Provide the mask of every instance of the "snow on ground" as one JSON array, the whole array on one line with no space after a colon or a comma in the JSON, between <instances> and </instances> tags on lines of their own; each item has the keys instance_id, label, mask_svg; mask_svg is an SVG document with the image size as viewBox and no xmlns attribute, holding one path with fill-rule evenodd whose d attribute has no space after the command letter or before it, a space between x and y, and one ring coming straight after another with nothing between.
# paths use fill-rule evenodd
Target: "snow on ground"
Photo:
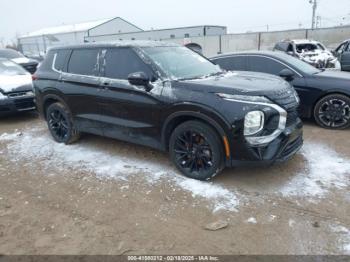
<instances>
[{"instance_id":1,"label":"snow on ground","mask_svg":"<svg viewBox=\"0 0 350 262\"><path fill-rule=\"evenodd\" d=\"M113 153L113 155L83 143L68 146L54 142L51 138L48 133L39 136L38 133L43 131L43 129L28 130L23 133L4 134L0 136L0 141L8 141L7 147L12 158L12 161L24 160L31 161L35 166L38 162L32 160L45 160L41 162L49 169L53 166L63 170L67 166L92 172L102 178L111 178L124 181L128 181L134 175L141 172L146 175L144 177L149 184L158 183L163 179L192 194L194 198L198 197L208 200L214 212L222 210L236 211L236 208L239 204L239 198L235 192L230 191L219 185L212 183L197 181L183 177L174 170L168 166L155 161L136 159L124 154Z\"/></svg>"},{"instance_id":2,"label":"snow on ground","mask_svg":"<svg viewBox=\"0 0 350 262\"><path fill-rule=\"evenodd\" d=\"M330 188L334 188L341 189L350 186L350 160L342 157L336 152L325 145L312 143L306 143L301 152L307 161L307 165L304 171L293 177L289 183L281 188L280 191L284 196L307 196L320 198L324 197Z\"/></svg>"},{"instance_id":3,"label":"snow on ground","mask_svg":"<svg viewBox=\"0 0 350 262\"><path fill-rule=\"evenodd\" d=\"M35 129L29 129L21 133L4 134L0 136L0 142L5 141L11 157L15 161L24 159L36 165L38 160L49 169L53 166L64 171L67 166L92 172L99 177L128 181L136 174L143 173L142 179L145 179L148 185L156 184L162 181L188 192L196 199L206 199L209 203L214 212L221 210L237 211L236 209L243 200L243 196L239 194L235 188L230 188L215 182L202 182L186 178L181 175L169 165L160 163L156 160L147 160L141 159L117 152L112 154L85 143L81 143L68 146L54 142L44 127ZM331 189L344 189L350 185L350 160L342 157L333 150L322 144L306 143L301 152L306 159L305 170L292 176L288 183L275 189L276 194L281 194L285 197L307 197L311 202L326 196Z\"/></svg>"},{"instance_id":4,"label":"snow on ground","mask_svg":"<svg viewBox=\"0 0 350 262\"><path fill-rule=\"evenodd\" d=\"M339 225L333 225L330 227L332 232L343 235L342 236L341 239L341 243L342 249L345 255L350 255L350 230L347 228L343 226Z\"/></svg>"}]
</instances>

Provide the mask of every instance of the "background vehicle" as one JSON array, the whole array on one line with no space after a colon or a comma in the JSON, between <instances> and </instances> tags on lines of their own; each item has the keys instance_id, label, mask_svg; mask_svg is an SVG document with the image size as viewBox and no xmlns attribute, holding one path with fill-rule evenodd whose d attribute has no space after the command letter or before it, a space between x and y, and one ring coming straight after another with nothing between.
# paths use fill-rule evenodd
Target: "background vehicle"
<instances>
[{"instance_id":1,"label":"background vehicle","mask_svg":"<svg viewBox=\"0 0 350 262\"><path fill-rule=\"evenodd\" d=\"M38 66L39 62L33 59L30 59L26 57L22 54L12 49L0 49L0 58L3 58L8 59L18 64L24 68L26 70L32 74L35 72Z\"/></svg>"},{"instance_id":2,"label":"background vehicle","mask_svg":"<svg viewBox=\"0 0 350 262\"><path fill-rule=\"evenodd\" d=\"M230 70L261 72L280 76L291 82L301 98L300 115L307 118L314 117L317 123L322 127L334 129L343 129L350 126L350 74L344 72L319 70L291 56L278 52L244 52L224 55L212 57L212 61L220 65L223 69Z\"/></svg>"},{"instance_id":3,"label":"background vehicle","mask_svg":"<svg viewBox=\"0 0 350 262\"><path fill-rule=\"evenodd\" d=\"M280 42L276 44L273 50L276 51L281 51L300 59L301 60L308 63L313 66L320 69L325 68L336 68L338 65L338 61L336 57L321 43L316 41L304 39L302 40L285 40Z\"/></svg>"},{"instance_id":4,"label":"background vehicle","mask_svg":"<svg viewBox=\"0 0 350 262\"><path fill-rule=\"evenodd\" d=\"M114 44L96 44L57 48L50 51L35 75L35 89L38 108L47 121L50 132L56 141L67 144L78 140L80 132L87 132L119 139L169 151L171 158L179 170L188 177L199 179L208 179L216 175L226 166L234 166L240 164L270 164L276 161L285 161L295 154L302 145L302 124L296 113L298 105L296 93L289 83L277 77L254 73L236 74L228 74L199 54L185 47L161 42L141 42L133 41Z\"/></svg>"},{"instance_id":5,"label":"background vehicle","mask_svg":"<svg viewBox=\"0 0 350 262\"><path fill-rule=\"evenodd\" d=\"M35 109L33 88L31 75L21 67L15 63L9 60L0 58L0 116L26 111L34 110Z\"/></svg>"},{"instance_id":6,"label":"background vehicle","mask_svg":"<svg viewBox=\"0 0 350 262\"><path fill-rule=\"evenodd\" d=\"M340 44L333 52L333 54L337 57L340 62L341 66L341 70L350 72L350 40L347 40Z\"/></svg>"}]
</instances>

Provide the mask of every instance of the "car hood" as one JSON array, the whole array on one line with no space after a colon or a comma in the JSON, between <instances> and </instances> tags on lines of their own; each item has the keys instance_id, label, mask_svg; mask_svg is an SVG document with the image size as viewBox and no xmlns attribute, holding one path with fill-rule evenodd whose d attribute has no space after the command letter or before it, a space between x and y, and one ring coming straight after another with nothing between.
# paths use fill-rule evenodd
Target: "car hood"
<instances>
[{"instance_id":1,"label":"car hood","mask_svg":"<svg viewBox=\"0 0 350 262\"><path fill-rule=\"evenodd\" d=\"M17 92L24 91L28 91L32 90L33 85L32 83L32 79L30 74L26 74L24 75L0 75L0 92L4 94L19 91Z\"/></svg>"},{"instance_id":2,"label":"car hood","mask_svg":"<svg viewBox=\"0 0 350 262\"><path fill-rule=\"evenodd\" d=\"M18 57L20 58L15 58L10 60L16 63L21 65L34 64L38 64L38 62L36 60L27 58L28 57Z\"/></svg>"},{"instance_id":3,"label":"car hood","mask_svg":"<svg viewBox=\"0 0 350 262\"><path fill-rule=\"evenodd\" d=\"M212 92L232 94L247 95L255 95L271 97L275 97L275 96L285 92L294 92L293 88L290 84L279 77L263 73L247 72L239 71L241 72L228 72L222 75L214 77L207 77L193 80L181 81L184 84L192 84L195 88L196 84L203 91L203 86L207 88L208 92Z\"/></svg>"}]
</instances>

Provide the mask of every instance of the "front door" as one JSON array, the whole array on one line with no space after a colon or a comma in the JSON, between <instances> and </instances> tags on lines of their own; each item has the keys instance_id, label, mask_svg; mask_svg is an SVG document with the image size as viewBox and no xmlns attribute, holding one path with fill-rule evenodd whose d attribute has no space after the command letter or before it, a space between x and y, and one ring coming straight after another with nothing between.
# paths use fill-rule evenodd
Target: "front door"
<instances>
[{"instance_id":1,"label":"front door","mask_svg":"<svg viewBox=\"0 0 350 262\"><path fill-rule=\"evenodd\" d=\"M160 130L159 117L163 104L159 95L152 91L148 92L141 86L134 86L129 83L127 79L130 73L143 72L150 77L151 80L155 80L155 75L150 66L145 64L139 57L132 48L120 47L104 50L103 75L100 82L102 91L100 92L102 117L105 124L103 129L104 135L153 147L160 148Z\"/></svg>"}]
</instances>

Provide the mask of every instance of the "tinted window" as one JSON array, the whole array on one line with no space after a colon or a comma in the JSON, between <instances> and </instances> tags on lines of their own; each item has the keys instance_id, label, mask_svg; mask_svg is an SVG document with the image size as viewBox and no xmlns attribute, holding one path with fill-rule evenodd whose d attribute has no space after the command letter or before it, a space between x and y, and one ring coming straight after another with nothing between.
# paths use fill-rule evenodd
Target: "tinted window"
<instances>
[{"instance_id":1,"label":"tinted window","mask_svg":"<svg viewBox=\"0 0 350 262\"><path fill-rule=\"evenodd\" d=\"M222 68L226 70L241 71L245 71L246 69L246 57L242 56L231 56L233 57L229 57L219 58L213 61L217 64Z\"/></svg>"},{"instance_id":2,"label":"tinted window","mask_svg":"<svg viewBox=\"0 0 350 262\"><path fill-rule=\"evenodd\" d=\"M85 75L98 75L99 68L98 65L98 61L97 59L99 50L97 49L80 49L76 50L73 50L69 63L68 68L68 72L71 73Z\"/></svg>"},{"instance_id":3,"label":"tinted window","mask_svg":"<svg viewBox=\"0 0 350 262\"><path fill-rule=\"evenodd\" d=\"M69 54L70 54L70 50L58 50L56 54L56 58L54 66L55 69L60 71L64 71L66 62Z\"/></svg>"},{"instance_id":4,"label":"tinted window","mask_svg":"<svg viewBox=\"0 0 350 262\"><path fill-rule=\"evenodd\" d=\"M276 61L266 57L250 56L252 57L247 57L250 71L260 72L277 75L284 69L287 68L287 67L280 63Z\"/></svg>"},{"instance_id":5,"label":"tinted window","mask_svg":"<svg viewBox=\"0 0 350 262\"><path fill-rule=\"evenodd\" d=\"M153 75L149 67L144 63L132 49L128 48L115 48L107 50L105 57L106 66L105 67L105 76L111 78L118 79L122 79L126 80L129 74L137 72L143 72L147 74L151 79Z\"/></svg>"}]
</instances>

